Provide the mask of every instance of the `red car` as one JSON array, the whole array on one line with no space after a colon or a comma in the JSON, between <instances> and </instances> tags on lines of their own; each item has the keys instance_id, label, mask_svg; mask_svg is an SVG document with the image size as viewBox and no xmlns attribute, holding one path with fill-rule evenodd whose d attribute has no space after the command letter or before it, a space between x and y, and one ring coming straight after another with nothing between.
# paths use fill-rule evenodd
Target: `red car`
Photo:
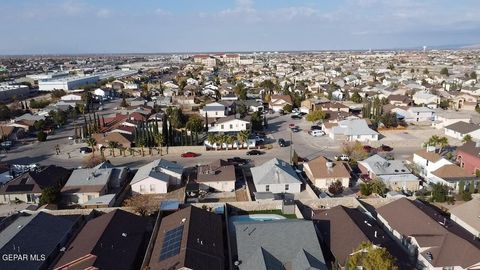
<instances>
[{"instance_id":1,"label":"red car","mask_svg":"<svg viewBox=\"0 0 480 270\"><path fill-rule=\"evenodd\" d=\"M389 152L393 150L393 148L387 145L382 144L381 146L376 149L380 152Z\"/></svg>"},{"instance_id":2,"label":"red car","mask_svg":"<svg viewBox=\"0 0 480 270\"><path fill-rule=\"evenodd\" d=\"M363 147L364 151L368 152L366 153L371 153L375 151L375 148L372 147L368 145L364 145Z\"/></svg>"},{"instance_id":3,"label":"red car","mask_svg":"<svg viewBox=\"0 0 480 270\"><path fill-rule=\"evenodd\" d=\"M186 158L191 158L199 156L201 154L199 154L192 152L186 152L182 154L181 153L181 157Z\"/></svg>"},{"instance_id":4,"label":"red car","mask_svg":"<svg viewBox=\"0 0 480 270\"><path fill-rule=\"evenodd\" d=\"M289 128L294 128L297 126L293 123L290 123L289 126Z\"/></svg>"}]
</instances>

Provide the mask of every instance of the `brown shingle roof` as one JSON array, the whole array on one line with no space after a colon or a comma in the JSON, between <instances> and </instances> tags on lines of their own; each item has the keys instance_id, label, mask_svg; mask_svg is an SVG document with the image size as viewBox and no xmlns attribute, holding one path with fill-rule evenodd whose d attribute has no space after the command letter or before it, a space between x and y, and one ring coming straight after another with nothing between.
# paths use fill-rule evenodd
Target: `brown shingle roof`
<instances>
[{"instance_id":1,"label":"brown shingle roof","mask_svg":"<svg viewBox=\"0 0 480 270\"><path fill-rule=\"evenodd\" d=\"M439 177L448 181L450 179L454 179L466 177L470 177L474 176L462 168L454 164L449 164L443 166L432 172L435 176Z\"/></svg>"},{"instance_id":2,"label":"brown shingle roof","mask_svg":"<svg viewBox=\"0 0 480 270\"><path fill-rule=\"evenodd\" d=\"M468 123L463 121L459 121L459 122L454 123L445 127L445 129L453 130L462 134L466 134L476 130L480 129L480 126L477 125L472 123Z\"/></svg>"},{"instance_id":3,"label":"brown shingle roof","mask_svg":"<svg viewBox=\"0 0 480 270\"><path fill-rule=\"evenodd\" d=\"M415 154L427 160L432 162L436 162L442 159L442 157L438 154L434 152L428 152L424 149L415 152Z\"/></svg>"},{"instance_id":4,"label":"brown shingle roof","mask_svg":"<svg viewBox=\"0 0 480 270\"><path fill-rule=\"evenodd\" d=\"M231 181L235 181L236 179L235 173L235 169L234 165L229 165L226 161L219 159L207 165L202 165L197 168L197 182L210 182Z\"/></svg>"},{"instance_id":5,"label":"brown shingle roof","mask_svg":"<svg viewBox=\"0 0 480 270\"><path fill-rule=\"evenodd\" d=\"M343 178L347 177L350 178L350 174L344 162L340 161L331 162L332 163L333 167L328 169L327 162L330 162L329 160L322 156L319 157L314 159L306 163L312 174L315 179L311 179L313 180L321 178Z\"/></svg>"},{"instance_id":6,"label":"brown shingle roof","mask_svg":"<svg viewBox=\"0 0 480 270\"><path fill-rule=\"evenodd\" d=\"M223 243L223 230L221 217L215 214L195 207L190 206L161 219L161 224L156 239L153 251L150 258L149 267L153 270L159 270L182 269L182 267L198 270L221 270L225 269L225 263ZM166 233L167 232L180 226L183 226L183 233L181 237L180 248L179 253L164 259L160 259Z\"/></svg>"},{"instance_id":7,"label":"brown shingle roof","mask_svg":"<svg viewBox=\"0 0 480 270\"><path fill-rule=\"evenodd\" d=\"M470 155L478 158L480 155L480 147L477 147L475 142L471 141L472 142L467 142L461 146L457 148L457 154L460 150L461 151Z\"/></svg>"},{"instance_id":8,"label":"brown shingle roof","mask_svg":"<svg viewBox=\"0 0 480 270\"><path fill-rule=\"evenodd\" d=\"M472 244L457 235L450 232L422 211L417 204L405 198L401 198L377 209L377 213L388 222L389 226L404 236L414 237L421 248L425 249L422 255L425 256L427 251L432 253L432 260L431 264L436 267L455 266L459 266L466 268L480 262L480 250Z\"/></svg>"},{"instance_id":9,"label":"brown shingle roof","mask_svg":"<svg viewBox=\"0 0 480 270\"><path fill-rule=\"evenodd\" d=\"M80 269L86 269L89 267L97 267L94 269L139 269L137 254L141 254L142 245L145 236L147 225L146 219L131 213L121 210L115 210L87 222L87 223L67 249L63 255L56 264L55 269L67 269L71 270Z\"/></svg>"}]
</instances>

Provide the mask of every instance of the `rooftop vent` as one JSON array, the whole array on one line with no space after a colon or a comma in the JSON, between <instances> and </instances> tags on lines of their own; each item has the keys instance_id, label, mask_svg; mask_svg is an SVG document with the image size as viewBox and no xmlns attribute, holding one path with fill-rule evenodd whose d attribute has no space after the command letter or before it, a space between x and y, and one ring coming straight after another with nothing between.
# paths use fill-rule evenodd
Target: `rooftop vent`
<instances>
[{"instance_id":1,"label":"rooftop vent","mask_svg":"<svg viewBox=\"0 0 480 270\"><path fill-rule=\"evenodd\" d=\"M127 233L122 233L123 238L124 237L127 237Z\"/></svg>"}]
</instances>

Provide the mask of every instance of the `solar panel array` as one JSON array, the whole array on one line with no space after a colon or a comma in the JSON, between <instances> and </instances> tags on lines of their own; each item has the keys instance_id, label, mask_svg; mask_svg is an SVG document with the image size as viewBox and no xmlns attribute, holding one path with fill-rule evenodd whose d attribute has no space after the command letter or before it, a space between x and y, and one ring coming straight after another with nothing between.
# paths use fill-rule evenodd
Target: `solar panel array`
<instances>
[{"instance_id":1,"label":"solar panel array","mask_svg":"<svg viewBox=\"0 0 480 270\"><path fill-rule=\"evenodd\" d=\"M184 226L182 225L178 227L168 231L165 234L160 255L160 261L161 261L176 255L179 254L183 232Z\"/></svg>"}]
</instances>

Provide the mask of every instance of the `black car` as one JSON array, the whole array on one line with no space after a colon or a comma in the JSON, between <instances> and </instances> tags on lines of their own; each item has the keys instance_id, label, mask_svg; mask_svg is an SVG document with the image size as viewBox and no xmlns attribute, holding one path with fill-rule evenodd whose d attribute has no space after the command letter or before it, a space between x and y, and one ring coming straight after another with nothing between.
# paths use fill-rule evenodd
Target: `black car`
<instances>
[{"instance_id":1,"label":"black car","mask_svg":"<svg viewBox=\"0 0 480 270\"><path fill-rule=\"evenodd\" d=\"M248 163L248 161L249 160L238 157L232 157L234 158L229 158L228 157L227 162L233 165L244 165Z\"/></svg>"},{"instance_id":2,"label":"black car","mask_svg":"<svg viewBox=\"0 0 480 270\"><path fill-rule=\"evenodd\" d=\"M278 143L280 147L284 147L288 145L287 144L286 142L283 138L279 138L281 139L278 139Z\"/></svg>"},{"instance_id":3,"label":"black car","mask_svg":"<svg viewBox=\"0 0 480 270\"><path fill-rule=\"evenodd\" d=\"M294 114L292 116L291 114L291 119L302 119L302 116Z\"/></svg>"},{"instance_id":4,"label":"black car","mask_svg":"<svg viewBox=\"0 0 480 270\"><path fill-rule=\"evenodd\" d=\"M81 147L80 149L80 153L84 154L88 153L92 153L93 150L91 148L87 147Z\"/></svg>"},{"instance_id":5,"label":"black car","mask_svg":"<svg viewBox=\"0 0 480 270\"><path fill-rule=\"evenodd\" d=\"M321 127L317 125L313 125L313 127L312 125L310 129L313 130L321 130L322 128Z\"/></svg>"},{"instance_id":6,"label":"black car","mask_svg":"<svg viewBox=\"0 0 480 270\"><path fill-rule=\"evenodd\" d=\"M299 132L301 130L297 127L293 127L295 128L291 128L291 131L297 133L295 132Z\"/></svg>"},{"instance_id":7,"label":"black car","mask_svg":"<svg viewBox=\"0 0 480 270\"><path fill-rule=\"evenodd\" d=\"M247 152L246 155L260 155L264 154L264 152L257 150L251 150Z\"/></svg>"}]
</instances>

